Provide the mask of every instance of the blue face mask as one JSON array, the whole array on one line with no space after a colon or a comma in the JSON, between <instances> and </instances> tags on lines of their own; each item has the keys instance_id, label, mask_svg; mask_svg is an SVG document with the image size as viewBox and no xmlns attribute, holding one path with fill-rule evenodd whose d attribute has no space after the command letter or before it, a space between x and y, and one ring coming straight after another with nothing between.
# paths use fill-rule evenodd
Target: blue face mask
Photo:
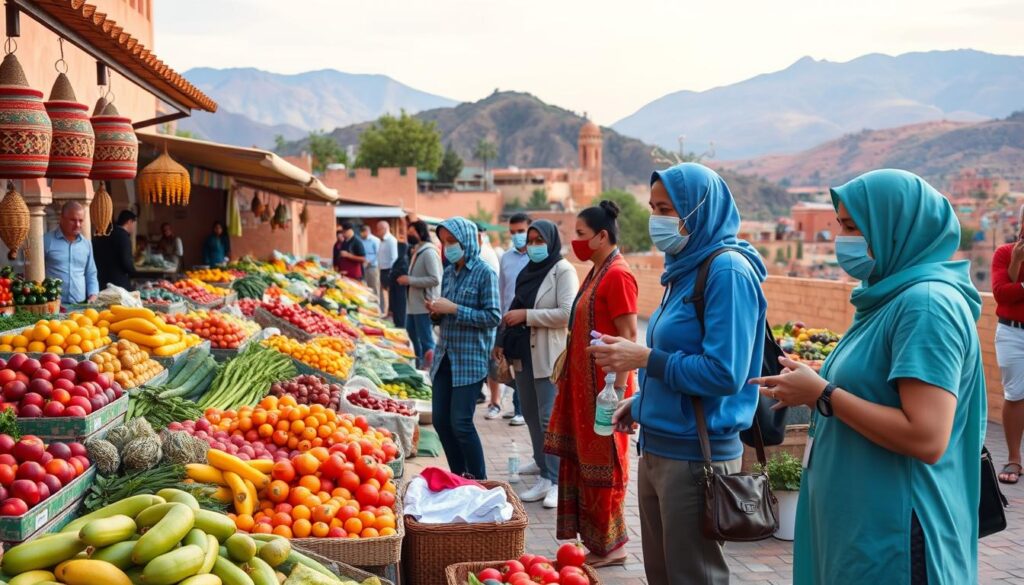
<instances>
[{"instance_id":1,"label":"blue face mask","mask_svg":"<svg viewBox=\"0 0 1024 585\"><path fill-rule=\"evenodd\" d=\"M445 257L449 263L456 264L463 258L464 252L460 244L454 244L452 245L448 245L444 247L444 251Z\"/></svg>"},{"instance_id":2,"label":"blue face mask","mask_svg":"<svg viewBox=\"0 0 1024 585\"><path fill-rule=\"evenodd\" d=\"M864 236L837 236L835 239L837 260L840 266L851 276L863 281L868 280L874 268L876 261L868 255L868 244Z\"/></svg>"},{"instance_id":3,"label":"blue face mask","mask_svg":"<svg viewBox=\"0 0 1024 585\"><path fill-rule=\"evenodd\" d=\"M518 250L526 247L527 243L527 235L524 231L523 233L516 233L512 234L511 238L513 247Z\"/></svg>"},{"instance_id":4,"label":"blue face mask","mask_svg":"<svg viewBox=\"0 0 1024 585\"><path fill-rule=\"evenodd\" d=\"M532 245L527 247L527 254L530 260L535 263L540 263L547 259L549 255L548 246L545 244L540 244L538 245Z\"/></svg>"},{"instance_id":5,"label":"blue face mask","mask_svg":"<svg viewBox=\"0 0 1024 585\"><path fill-rule=\"evenodd\" d=\"M680 224L683 220L674 216L663 216L651 215L649 219L649 234L654 244L658 249L667 254L677 254L684 249L689 239L689 235L683 235L679 233Z\"/></svg>"}]
</instances>

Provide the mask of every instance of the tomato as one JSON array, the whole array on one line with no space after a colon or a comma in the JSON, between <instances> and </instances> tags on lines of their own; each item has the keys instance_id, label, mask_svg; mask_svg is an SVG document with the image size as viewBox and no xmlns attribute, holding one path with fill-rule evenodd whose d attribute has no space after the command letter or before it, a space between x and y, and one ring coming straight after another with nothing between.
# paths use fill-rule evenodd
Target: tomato
<instances>
[{"instance_id":1,"label":"tomato","mask_svg":"<svg viewBox=\"0 0 1024 585\"><path fill-rule=\"evenodd\" d=\"M343 457L337 454L333 454L325 461L324 461L319 470L324 477L333 480L339 480L342 476L344 472L344 467L345 461Z\"/></svg>"},{"instance_id":2,"label":"tomato","mask_svg":"<svg viewBox=\"0 0 1024 585\"><path fill-rule=\"evenodd\" d=\"M524 554L517 560L524 566L524 571L530 567L535 561L537 555Z\"/></svg>"},{"instance_id":3,"label":"tomato","mask_svg":"<svg viewBox=\"0 0 1024 585\"><path fill-rule=\"evenodd\" d=\"M355 461L355 470L360 479L364 482L375 476L377 471L377 461L371 456L364 455Z\"/></svg>"},{"instance_id":4,"label":"tomato","mask_svg":"<svg viewBox=\"0 0 1024 585\"><path fill-rule=\"evenodd\" d=\"M561 585L590 585L589 578L584 573L580 572L581 573L570 573L566 575L560 575L560 581Z\"/></svg>"},{"instance_id":5,"label":"tomato","mask_svg":"<svg viewBox=\"0 0 1024 585\"><path fill-rule=\"evenodd\" d=\"M521 585L519 584L527 585L533 582L530 577L526 572L518 572L509 574L505 582L511 585Z\"/></svg>"},{"instance_id":6,"label":"tomato","mask_svg":"<svg viewBox=\"0 0 1024 585\"><path fill-rule=\"evenodd\" d=\"M522 573L526 570L524 566L521 562L515 560L506 561L500 569L501 573L507 577L510 575L517 573Z\"/></svg>"},{"instance_id":7,"label":"tomato","mask_svg":"<svg viewBox=\"0 0 1024 585\"><path fill-rule=\"evenodd\" d=\"M496 569L492 568L487 568L476 575L481 581L491 579L501 582L503 578L502 574Z\"/></svg>"},{"instance_id":8,"label":"tomato","mask_svg":"<svg viewBox=\"0 0 1024 585\"><path fill-rule=\"evenodd\" d=\"M574 543L566 543L560 546L556 553L557 565L560 567L579 567L584 564L586 557L586 552L579 541Z\"/></svg>"},{"instance_id":9,"label":"tomato","mask_svg":"<svg viewBox=\"0 0 1024 585\"><path fill-rule=\"evenodd\" d=\"M546 562L538 562L530 566L527 573L536 580L539 577L546 577L548 574L553 573L557 574L552 565ZM548 581L540 581L543 583L550 582Z\"/></svg>"}]
</instances>

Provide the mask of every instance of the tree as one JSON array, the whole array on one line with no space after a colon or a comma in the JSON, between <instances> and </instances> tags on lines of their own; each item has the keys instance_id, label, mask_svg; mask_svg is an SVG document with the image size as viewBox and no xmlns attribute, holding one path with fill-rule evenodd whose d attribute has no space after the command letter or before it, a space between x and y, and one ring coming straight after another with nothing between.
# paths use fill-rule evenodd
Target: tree
<instances>
[{"instance_id":1,"label":"tree","mask_svg":"<svg viewBox=\"0 0 1024 585\"><path fill-rule=\"evenodd\" d=\"M466 215L467 219L475 223L491 224L494 220L493 214L484 209L477 201L476 208L476 212L472 214Z\"/></svg>"},{"instance_id":2,"label":"tree","mask_svg":"<svg viewBox=\"0 0 1024 585\"><path fill-rule=\"evenodd\" d=\"M437 182L443 184L454 184L463 168L463 161L454 150L450 143L446 148L440 166L437 171Z\"/></svg>"},{"instance_id":3,"label":"tree","mask_svg":"<svg viewBox=\"0 0 1024 585\"><path fill-rule=\"evenodd\" d=\"M308 139L308 143L312 158L312 167L314 172L321 173L325 171L328 165L336 163L347 164L348 160L345 152L335 140L321 131L310 132Z\"/></svg>"},{"instance_id":4,"label":"tree","mask_svg":"<svg viewBox=\"0 0 1024 585\"><path fill-rule=\"evenodd\" d=\"M515 197L510 200L507 200L504 204L504 209L511 211L520 211L525 209L521 201L518 197Z\"/></svg>"},{"instance_id":5,"label":"tree","mask_svg":"<svg viewBox=\"0 0 1024 585\"><path fill-rule=\"evenodd\" d=\"M539 188L533 190L531 197L527 204L527 208L533 210L542 210L548 208L548 200L546 192L544 189Z\"/></svg>"},{"instance_id":6,"label":"tree","mask_svg":"<svg viewBox=\"0 0 1024 585\"><path fill-rule=\"evenodd\" d=\"M488 183L488 162L495 160L498 156L497 147L492 143L484 139L480 139L477 144L474 151L474 157L482 162L484 169L485 183Z\"/></svg>"},{"instance_id":7,"label":"tree","mask_svg":"<svg viewBox=\"0 0 1024 585\"><path fill-rule=\"evenodd\" d=\"M625 253L650 251L652 244L650 239L648 225L650 213L640 205L632 194L619 190L610 190L604 192L598 199L603 200L609 200L615 202L621 210L618 220L620 230L619 245Z\"/></svg>"},{"instance_id":8,"label":"tree","mask_svg":"<svg viewBox=\"0 0 1024 585\"><path fill-rule=\"evenodd\" d=\"M370 126L360 137L359 152L356 158L356 166L376 170L382 167L414 167L418 170L435 173L441 165L443 153L439 132L434 122L425 122L408 115L403 109L399 117L385 114Z\"/></svg>"},{"instance_id":9,"label":"tree","mask_svg":"<svg viewBox=\"0 0 1024 585\"><path fill-rule=\"evenodd\" d=\"M274 137L274 152L283 152L287 145L286 139L280 134L276 134Z\"/></svg>"}]
</instances>

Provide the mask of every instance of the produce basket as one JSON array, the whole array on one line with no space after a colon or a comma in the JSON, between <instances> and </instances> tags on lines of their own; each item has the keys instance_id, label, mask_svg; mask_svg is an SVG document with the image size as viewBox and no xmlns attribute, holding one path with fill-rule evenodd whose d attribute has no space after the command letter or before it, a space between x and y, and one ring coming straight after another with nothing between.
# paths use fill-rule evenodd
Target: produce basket
<instances>
[{"instance_id":1,"label":"produce basket","mask_svg":"<svg viewBox=\"0 0 1024 585\"><path fill-rule=\"evenodd\" d=\"M68 441L84 439L89 437L112 423L122 421L125 417L129 403L128 390L122 396L106 406L83 417L49 417L17 418L16 423L19 431L24 434L36 435L48 443L55 440Z\"/></svg>"},{"instance_id":2,"label":"produce basket","mask_svg":"<svg viewBox=\"0 0 1024 585\"><path fill-rule=\"evenodd\" d=\"M366 408L362 406L354 404L348 400L348 396L360 392L350 387L345 387L334 410L341 412L364 416L370 425L388 430L394 435L402 454L407 457L415 455L416 451L416 437L418 429L418 412L415 417ZM415 408L412 401L389 398L410 408ZM397 477L399 470L395 469Z\"/></svg>"},{"instance_id":3,"label":"produce basket","mask_svg":"<svg viewBox=\"0 0 1024 585\"><path fill-rule=\"evenodd\" d=\"M19 305L15 308L22 309L33 314L48 315L60 313L61 302L58 298L58 300L52 301L46 303L30 305Z\"/></svg>"},{"instance_id":4,"label":"produce basket","mask_svg":"<svg viewBox=\"0 0 1024 585\"><path fill-rule=\"evenodd\" d=\"M463 562L450 565L445 569L446 585L467 585L468 581L468 577L470 573L476 574L485 569L490 568L500 569L505 561L510 559L499 561L477 562ZM592 585L600 585L600 581L597 573L593 568L588 565L584 565L583 570Z\"/></svg>"},{"instance_id":5,"label":"produce basket","mask_svg":"<svg viewBox=\"0 0 1024 585\"><path fill-rule=\"evenodd\" d=\"M216 349L211 346L210 353L218 362L224 362L235 357L240 353L258 336L258 332L243 340L238 348L230 349ZM208 339L206 343L210 343Z\"/></svg>"},{"instance_id":6,"label":"produce basket","mask_svg":"<svg viewBox=\"0 0 1024 585\"><path fill-rule=\"evenodd\" d=\"M306 551L314 552L330 560L358 567L378 567L398 563L402 556L402 544L405 531L403 523L398 521L395 535L361 539L333 538L296 538L291 540L292 545ZM402 519L402 498L396 498L395 505L396 519Z\"/></svg>"},{"instance_id":7,"label":"produce basket","mask_svg":"<svg viewBox=\"0 0 1024 585\"><path fill-rule=\"evenodd\" d=\"M338 377L315 368L293 357L291 357L299 374L306 374L315 375L325 379L328 383L332 383L341 386L345 386L346 381Z\"/></svg>"},{"instance_id":8,"label":"produce basket","mask_svg":"<svg viewBox=\"0 0 1024 585\"><path fill-rule=\"evenodd\" d=\"M180 360L186 357L191 349L196 345L191 347L187 347L178 353L168 356L159 356L151 355L150 357L162 365L165 369L169 369ZM197 346L210 350L210 340L204 340Z\"/></svg>"},{"instance_id":9,"label":"produce basket","mask_svg":"<svg viewBox=\"0 0 1024 585\"><path fill-rule=\"evenodd\" d=\"M501 562L511 559L518 559L525 551L525 533L528 522L528 516L519 498L507 482L486 480L478 482L487 488L500 487L505 490L507 497L513 508L512 518L507 522L429 524L419 522L408 516L404 516L405 538L403 548L404 566L407 585L436 585L444 582L447 568L466 559ZM402 489L400 501L404 501L407 486Z\"/></svg>"},{"instance_id":10,"label":"produce basket","mask_svg":"<svg viewBox=\"0 0 1024 585\"><path fill-rule=\"evenodd\" d=\"M93 464L81 475L44 501L38 504L21 516L10 516L0 517L0 540L14 542L23 541L42 529L51 520L58 516L68 508L78 503L92 484L96 475L96 468Z\"/></svg>"},{"instance_id":11,"label":"produce basket","mask_svg":"<svg viewBox=\"0 0 1024 585\"><path fill-rule=\"evenodd\" d=\"M253 314L253 320L265 329L271 327L279 329L283 335L302 342L307 342L314 338L314 336L299 328L289 322L274 315L262 307L258 307Z\"/></svg>"},{"instance_id":12,"label":"produce basket","mask_svg":"<svg viewBox=\"0 0 1024 585\"><path fill-rule=\"evenodd\" d=\"M294 549L315 561L323 565L340 577L352 579L360 583L369 578L376 576L351 565L338 561L333 560L297 543L303 539L293 539L291 542ZM390 580L378 577L382 585L394 585Z\"/></svg>"},{"instance_id":13,"label":"produce basket","mask_svg":"<svg viewBox=\"0 0 1024 585\"><path fill-rule=\"evenodd\" d=\"M43 525L21 541L2 541L3 548L9 548L28 540L30 540L48 533L53 533L58 532L71 522L71 521L79 516L81 506L85 496L84 491L81 495L63 510L46 522Z\"/></svg>"}]
</instances>

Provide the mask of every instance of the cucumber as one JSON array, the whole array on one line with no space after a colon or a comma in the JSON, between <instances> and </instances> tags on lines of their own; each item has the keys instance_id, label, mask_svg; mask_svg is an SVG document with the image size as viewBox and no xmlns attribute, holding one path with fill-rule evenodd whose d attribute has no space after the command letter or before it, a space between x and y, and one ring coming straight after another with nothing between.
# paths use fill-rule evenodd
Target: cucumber
<instances>
[{"instance_id":1,"label":"cucumber","mask_svg":"<svg viewBox=\"0 0 1024 585\"><path fill-rule=\"evenodd\" d=\"M286 561L291 551L291 545L288 539L280 539L264 543L259 549L258 556L272 567L276 568Z\"/></svg>"},{"instance_id":2,"label":"cucumber","mask_svg":"<svg viewBox=\"0 0 1024 585\"><path fill-rule=\"evenodd\" d=\"M197 545L187 545L163 554L151 560L146 564L142 574L142 580L147 585L171 585L198 573L202 566L205 558L205 551Z\"/></svg>"},{"instance_id":3,"label":"cucumber","mask_svg":"<svg viewBox=\"0 0 1024 585\"><path fill-rule=\"evenodd\" d=\"M121 514L134 517L147 508L154 505L165 503L164 499L150 494L141 494L126 498L74 520L62 529L61 533L75 532L77 534L83 526L93 520Z\"/></svg>"},{"instance_id":4,"label":"cucumber","mask_svg":"<svg viewBox=\"0 0 1024 585\"><path fill-rule=\"evenodd\" d=\"M156 525L173 507L176 502L166 502L166 503L154 505L147 508L138 514L135 518L138 530L142 531Z\"/></svg>"},{"instance_id":5,"label":"cucumber","mask_svg":"<svg viewBox=\"0 0 1024 585\"><path fill-rule=\"evenodd\" d=\"M208 543L207 535L202 531L196 528L192 528L182 541L183 545L197 545L205 551L207 549Z\"/></svg>"},{"instance_id":6,"label":"cucumber","mask_svg":"<svg viewBox=\"0 0 1024 585\"><path fill-rule=\"evenodd\" d=\"M222 580L215 575L209 574L202 574L193 576L180 582L179 585L222 585Z\"/></svg>"},{"instance_id":7,"label":"cucumber","mask_svg":"<svg viewBox=\"0 0 1024 585\"><path fill-rule=\"evenodd\" d=\"M171 550L180 540L184 538L193 527L195 520L195 513L186 504L172 503L172 507L160 521L146 532L136 543L132 555L133 562L138 565L145 564L157 557Z\"/></svg>"},{"instance_id":8,"label":"cucumber","mask_svg":"<svg viewBox=\"0 0 1024 585\"><path fill-rule=\"evenodd\" d=\"M213 535L206 535L208 543L205 552L204 562L198 573L201 574L207 574L211 572L215 563L217 558L219 558L220 548L218 541Z\"/></svg>"},{"instance_id":9,"label":"cucumber","mask_svg":"<svg viewBox=\"0 0 1024 585\"><path fill-rule=\"evenodd\" d=\"M83 526L79 533L79 538L87 545L98 548L106 547L130 539L135 533L137 529L136 523L131 517L124 515L116 515L108 518L96 519Z\"/></svg>"},{"instance_id":10,"label":"cucumber","mask_svg":"<svg viewBox=\"0 0 1024 585\"><path fill-rule=\"evenodd\" d=\"M220 542L225 542L230 536L236 532L236 528L231 519L222 514L203 509L195 513L194 527L199 529L206 533L215 537Z\"/></svg>"},{"instance_id":11,"label":"cucumber","mask_svg":"<svg viewBox=\"0 0 1024 585\"><path fill-rule=\"evenodd\" d=\"M159 496L170 502L182 503L190 507L194 512L199 510L200 506L196 498L191 494L182 490L173 488L165 488L156 493Z\"/></svg>"},{"instance_id":12,"label":"cucumber","mask_svg":"<svg viewBox=\"0 0 1024 585\"><path fill-rule=\"evenodd\" d=\"M218 557L213 568L213 574L219 577L224 585L255 585L254 581L241 569L228 560L222 557Z\"/></svg>"},{"instance_id":13,"label":"cucumber","mask_svg":"<svg viewBox=\"0 0 1024 585\"><path fill-rule=\"evenodd\" d=\"M56 579L55 575L51 572L47 570L32 570L16 576L6 583L9 585L33 585L45 581L55 581Z\"/></svg>"},{"instance_id":14,"label":"cucumber","mask_svg":"<svg viewBox=\"0 0 1024 585\"><path fill-rule=\"evenodd\" d=\"M132 566L131 555L135 545L134 541L129 540L127 541L119 542L103 548L96 549L90 557L92 559L105 561L114 565L123 570L127 570Z\"/></svg>"},{"instance_id":15,"label":"cucumber","mask_svg":"<svg viewBox=\"0 0 1024 585\"><path fill-rule=\"evenodd\" d=\"M242 565L242 569L253 581L254 585L279 585L273 568L259 557L254 557Z\"/></svg>"},{"instance_id":16,"label":"cucumber","mask_svg":"<svg viewBox=\"0 0 1024 585\"><path fill-rule=\"evenodd\" d=\"M65 533L45 539L28 541L12 548L5 553L0 561L0 566L5 574L16 575L29 571L48 568L72 558L80 552L86 549L87 545L79 539L77 532Z\"/></svg>"},{"instance_id":17,"label":"cucumber","mask_svg":"<svg viewBox=\"0 0 1024 585\"><path fill-rule=\"evenodd\" d=\"M232 560L239 562L244 562L248 561L254 557L257 551L256 543L248 534L236 533L227 539L225 545Z\"/></svg>"}]
</instances>

